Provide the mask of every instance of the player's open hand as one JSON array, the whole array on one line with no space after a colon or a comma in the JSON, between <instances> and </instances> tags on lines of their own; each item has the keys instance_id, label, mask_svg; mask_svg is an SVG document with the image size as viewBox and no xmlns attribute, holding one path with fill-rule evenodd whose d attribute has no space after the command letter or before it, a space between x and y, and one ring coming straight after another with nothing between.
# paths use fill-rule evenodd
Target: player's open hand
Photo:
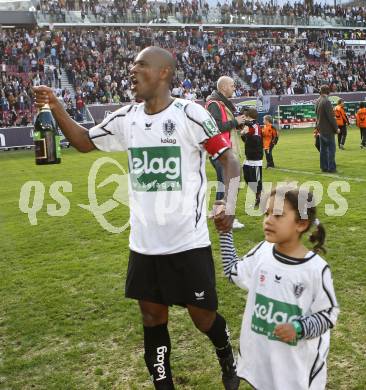
<instances>
[{"instance_id":1,"label":"player's open hand","mask_svg":"<svg viewBox=\"0 0 366 390\"><path fill-rule=\"evenodd\" d=\"M290 323L286 323L284 324L280 324L276 326L273 333L277 337L282 341L285 342L291 342L295 340L296 340L297 335L293 325Z\"/></svg>"},{"instance_id":2,"label":"player's open hand","mask_svg":"<svg viewBox=\"0 0 366 390\"><path fill-rule=\"evenodd\" d=\"M46 86L42 85L40 86L33 87L34 95L35 93L36 104L40 109L43 105L48 104L52 110L54 108L58 101L51 87Z\"/></svg>"}]
</instances>

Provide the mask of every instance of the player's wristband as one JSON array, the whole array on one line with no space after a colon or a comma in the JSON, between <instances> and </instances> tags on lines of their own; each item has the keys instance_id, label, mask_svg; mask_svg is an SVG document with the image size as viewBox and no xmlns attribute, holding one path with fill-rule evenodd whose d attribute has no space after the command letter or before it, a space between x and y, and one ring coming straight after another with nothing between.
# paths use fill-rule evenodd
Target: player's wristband
<instances>
[{"instance_id":1,"label":"player's wristband","mask_svg":"<svg viewBox=\"0 0 366 390\"><path fill-rule=\"evenodd\" d=\"M301 323L299 321L295 320L296 321L292 321L292 324L295 330L297 337L297 339L301 339L303 336L303 329Z\"/></svg>"}]
</instances>

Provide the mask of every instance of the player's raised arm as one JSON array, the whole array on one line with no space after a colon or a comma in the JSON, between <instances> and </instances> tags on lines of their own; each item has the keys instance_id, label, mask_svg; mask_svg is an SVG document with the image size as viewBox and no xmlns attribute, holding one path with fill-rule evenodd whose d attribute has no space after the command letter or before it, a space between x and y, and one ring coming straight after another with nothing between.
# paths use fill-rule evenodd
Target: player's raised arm
<instances>
[{"instance_id":1,"label":"player's raised arm","mask_svg":"<svg viewBox=\"0 0 366 390\"><path fill-rule=\"evenodd\" d=\"M33 87L35 93L36 103L37 107L42 107L43 105L48 104L56 121L62 132L69 141L71 145L81 152L89 152L96 148L89 138L87 129L80 125L71 118L55 95L51 88L41 85L43 86Z\"/></svg>"}]
</instances>

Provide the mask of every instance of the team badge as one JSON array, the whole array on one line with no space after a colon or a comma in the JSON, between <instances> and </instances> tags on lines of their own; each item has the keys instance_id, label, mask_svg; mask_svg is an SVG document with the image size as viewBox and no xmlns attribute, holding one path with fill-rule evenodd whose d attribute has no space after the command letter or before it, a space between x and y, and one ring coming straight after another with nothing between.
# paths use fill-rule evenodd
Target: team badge
<instances>
[{"instance_id":1,"label":"team badge","mask_svg":"<svg viewBox=\"0 0 366 390\"><path fill-rule=\"evenodd\" d=\"M170 119L163 123L163 131L165 136L170 137L172 136L176 129L176 124Z\"/></svg>"},{"instance_id":2,"label":"team badge","mask_svg":"<svg viewBox=\"0 0 366 390\"><path fill-rule=\"evenodd\" d=\"M300 283L295 284L294 287L294 293L297 298L299 298L302 294L305 288L304 284L300 282Z\"/></svg>"},{"instance_id":3,"label":"team badge","mask_svg":"<svg viewBox=\"0 0 366 390\"><path fill-rule=\"evenodd\" d=\"M264 286L265 282L266 284L266 278L267 280L266 275L268 273L264 270L260 270L259 279L260 285Z\"/></svg>"}]
</instances>

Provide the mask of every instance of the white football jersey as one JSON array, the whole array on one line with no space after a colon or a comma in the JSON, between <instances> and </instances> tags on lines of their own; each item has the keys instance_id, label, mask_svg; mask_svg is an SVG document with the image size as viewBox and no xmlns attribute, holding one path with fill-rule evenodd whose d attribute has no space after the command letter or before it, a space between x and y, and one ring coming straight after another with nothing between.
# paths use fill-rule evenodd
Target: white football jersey
<instances>
[{"instance_id":1,"label":"white football jersey","mask_svg":"<svg viewBox=\"0 0 366 390\"><path fill-rule=\"evenodd\" d=\"M98 149L105 151L128 151L130 216L131 229L130 236L130 249L139 253L152 255L157 254L170 254L210 245L206 217L206 176L205 172L206 154L203 144L210 138L220 133L211 115L201 105L181 99L175 99L167 108L158 113L151 115L145 113L143 103L123 107L110 115L100 124L89 130L89 137Z\"/></svg>"},{"instance_id":2,"label":"white football jersey","mask_svg":"<svg viewBox=\"0 0 366 390\"><path fill-rule=\"evenodd\" d=\"M230 274L233 282L240 287L249 290L248 294L241 332L237 370L238 376L245 379L258 390L302 390L309 389L318 390L325 389L326 381L326 358L329 350L330 340L330 333L329 329L319 337L311 339L302 339L292 343L284 343L273 335L273 330L277 324L290 322L301 316L307 316L327 309L331 323L335 323L339 311L334 291L330 270L325 260L313 252L309 252L302 262L276 252L272 243L263 242L245 256L243 260L236 263Z\"/></svg>"}]
</instances>

